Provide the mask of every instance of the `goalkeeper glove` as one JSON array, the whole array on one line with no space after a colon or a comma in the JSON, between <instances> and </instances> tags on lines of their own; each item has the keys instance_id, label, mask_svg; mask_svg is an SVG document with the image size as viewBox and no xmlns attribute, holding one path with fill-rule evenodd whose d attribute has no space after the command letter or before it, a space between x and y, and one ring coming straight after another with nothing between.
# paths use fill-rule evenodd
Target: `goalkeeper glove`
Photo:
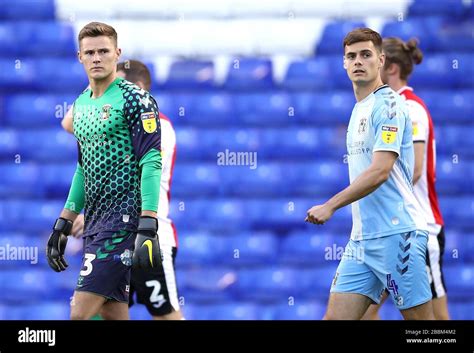
<instances>
[{"instance_id":1,"label":"goalkeeper glove","mask_svg":"<svg viewBox=\"0 0 474 353\"><path fill-rule=\"evenodd\" d=\"M158 226L158 221L156 218L148 216L140 216L138 229L135 241L135 248L133 254L132 263L133 268L140 268L144 269L155 268L161 266L161 260L162 262L160 247L157 234Z\"/></svg>"},{"instance_id":2,"label":"goalkeeper glove","mask_svg":"<svg viewBox=\"0 0 474 353\"><path fill-rule=\"evenodd\" d=\"M54 271L59 272L66 270L68 266L65 260L64 255L65 250L67 242L67 236L71 233L73 222L64 218L59 217L56 221L53 227L53 231L50 235L47 245L46 252L47 260L49 265Z\"/></svg>"}]
</instances>

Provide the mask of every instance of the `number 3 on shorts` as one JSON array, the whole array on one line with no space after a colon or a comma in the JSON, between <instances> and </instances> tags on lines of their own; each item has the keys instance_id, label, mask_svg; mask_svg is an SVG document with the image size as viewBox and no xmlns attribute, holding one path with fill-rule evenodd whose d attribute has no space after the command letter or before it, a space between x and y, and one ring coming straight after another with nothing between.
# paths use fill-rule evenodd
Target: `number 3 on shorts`
<instances>
[{"instance_id":1,"label":"number 3 on shorts","mask_svg":"<svg viewBox=\"0 0 474 353\"><path fill-rule=\"evenodd\" d=\"M87 253L83 256L85 257L84 261L84 265L85 269L81 270L80 273L81 276L86 276L90 274L92 272L93 268L92 262L96 257L96 255L94 254Z\"/></svg>"}]
</instances>

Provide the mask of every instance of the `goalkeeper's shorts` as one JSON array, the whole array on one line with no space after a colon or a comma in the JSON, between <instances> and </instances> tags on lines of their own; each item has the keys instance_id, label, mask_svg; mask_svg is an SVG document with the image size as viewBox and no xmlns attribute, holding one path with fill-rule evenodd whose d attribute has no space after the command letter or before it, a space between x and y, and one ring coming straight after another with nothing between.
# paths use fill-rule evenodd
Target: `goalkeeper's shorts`
<instances>
[{"instance_id":1,"label":"goalkeeper's shorts","mask_svg":"<svg viewBox=\"0 0 474 353\"><path fill-rule=\"evenodd\" d=\"M384 290L388 290L397 308L401 310L411 308L428 302L432 297L426 266L426 256L428 236L426 232L416 231L403 233L374 239L356 241L350 240L346 247L332 284L331 292L350 293L360 294L368 297L375 303L380 303L380 297Z\"/></svg>"},{"instance_id":2,"label":"goalkeeper's shorts","mask_svg":"<svg viewBox=\"0 0 474 353\"><path fill-rule=\"evenodd\" d=\"M110 300L128 303L129 299L132 256L132 252L135 238L134 233L127 231L120 231L116 232L106 231L90 236L83 237L84 245L84 251L81 271L76 286L76 291L85 291L100 295Z\"/></svg>"}]
</instances>

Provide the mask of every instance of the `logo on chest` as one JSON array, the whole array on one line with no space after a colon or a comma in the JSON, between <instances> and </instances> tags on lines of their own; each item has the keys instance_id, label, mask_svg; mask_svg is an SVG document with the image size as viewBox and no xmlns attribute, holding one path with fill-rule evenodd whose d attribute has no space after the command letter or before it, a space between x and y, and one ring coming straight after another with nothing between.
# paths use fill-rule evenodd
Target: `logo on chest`
<instances>
[{"instance_id":1,"label":"logo on chest","mask_svg":"<svg viewBox=\"0 0 474 353\"><path fill-rule=\"evenodd\" d=\"M366 132L367 131L367 127L368 119L366 118L361 118L359 122L358 129L358 134L362 134Z\"/></svg>"},{"instance_id":2,"label":"logo on chest","mask_svg":"<svg viewBox=\"0 0 474 353\"><path fill-rule=\"evenodd\" d=\"M104 104L106 105L102 106L101 118L102 120L106 120L109 119L112 108L113 107L109 104Z\"/></svg>"}]
</instances>

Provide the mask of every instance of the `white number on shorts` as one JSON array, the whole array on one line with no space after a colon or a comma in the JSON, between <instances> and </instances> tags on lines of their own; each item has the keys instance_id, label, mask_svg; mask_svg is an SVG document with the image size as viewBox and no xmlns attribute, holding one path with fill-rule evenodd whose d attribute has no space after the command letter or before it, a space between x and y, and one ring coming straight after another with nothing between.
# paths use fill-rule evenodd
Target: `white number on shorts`
<instances>
[{"instance_id":1,"label":"white number on shorts","mask_svg":"<svg viewBox=\"0 0 474 353\"><path fill-rule=\"evenodd\" d=\"M90 274L92 272L93 268L92 261L97 257L95 256L97 255L93 254L86 253L85 255L84 266L87 268L85 269L80 271L80 275L82 276L86 276Z\"/></svg>"},{"instance_id":2,"label":"white number on shorts","mask_svg":"<svg viewBox=\"0 0 474 353\"><path fill-rule=\"evenodd\" d=\"M164 297L163 295L159 295L161 289L161 285L159 281L157 280L150 280L145 282L146 286L149 287L153 287L153 289L149 299L151 303L153 303L153 307L159 308L165 301Z\"/></svg>"}]
</instances>

